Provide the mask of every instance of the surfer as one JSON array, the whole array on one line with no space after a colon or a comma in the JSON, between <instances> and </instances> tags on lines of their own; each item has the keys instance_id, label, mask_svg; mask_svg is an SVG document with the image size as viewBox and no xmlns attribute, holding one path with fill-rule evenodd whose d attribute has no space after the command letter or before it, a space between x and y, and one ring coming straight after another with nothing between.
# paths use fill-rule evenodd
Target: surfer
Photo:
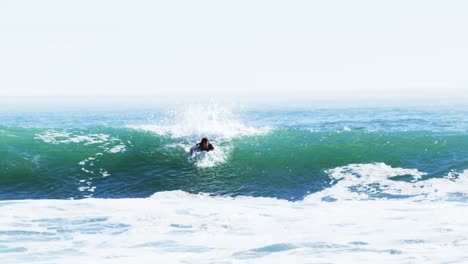
<instances>
[{"instance_id":1,"label":"surfer","mask_svg":"<svg viewBox=\"0 0 468 264\"><path fill-rule=\"evenodd\" d=\"M197 144L190 149L190 155L193 155L193 153L201 151L209 151L214 150L214 148L212 144L211 144L207 138L202 138L201 142Z\"/></svg>"}]
</instances>

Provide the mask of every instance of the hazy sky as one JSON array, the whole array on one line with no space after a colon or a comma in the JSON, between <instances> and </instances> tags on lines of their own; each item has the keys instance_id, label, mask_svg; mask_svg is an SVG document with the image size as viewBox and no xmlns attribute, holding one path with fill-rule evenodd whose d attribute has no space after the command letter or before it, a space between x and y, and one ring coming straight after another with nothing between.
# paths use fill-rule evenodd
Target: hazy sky
<instances>
[{"instance_id":1,"label":"hazy sky","mask_svg":"<svg viewBox=\"0 0 468 264\"><path fill-rule=\"evenodd\" d=\"M204 94L210 98L225 97L239 97L288 99L353 98L359 97L433 99L468 98L468 1L409 1L348 1L252 1L216 1L85 0L75 1L55 0L0 0L0 96L111 95L130 95L167 98L192 97Z\"/></svg>"}]
</instances>

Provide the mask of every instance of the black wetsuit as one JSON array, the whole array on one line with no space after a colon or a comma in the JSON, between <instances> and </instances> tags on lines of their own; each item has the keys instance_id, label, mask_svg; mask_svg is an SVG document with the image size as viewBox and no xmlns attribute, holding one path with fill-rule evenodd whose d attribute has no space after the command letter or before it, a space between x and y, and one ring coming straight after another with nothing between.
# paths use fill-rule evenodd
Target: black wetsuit
<instances>
[{"instance_id":1,"label":"black wetsuit","mask_svg":"<svg viewBox=\"0 0 468 264\"><path fill-rule=\"evenodd\" d=\"M191 156L194 152L203 151L208 151L206 152L213 150L214 150L214 148L212 144L209 144L207 148L205 149L201 147L200 143L197 144L193 147L190 149L190 152Z\"/></svg>"}]
</instances>

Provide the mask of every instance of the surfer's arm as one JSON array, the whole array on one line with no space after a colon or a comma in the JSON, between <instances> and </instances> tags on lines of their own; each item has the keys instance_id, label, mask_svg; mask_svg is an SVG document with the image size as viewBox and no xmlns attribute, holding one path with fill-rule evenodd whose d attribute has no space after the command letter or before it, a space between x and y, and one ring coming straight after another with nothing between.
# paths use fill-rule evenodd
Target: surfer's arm
<instances>
[{"instance_id":1,"label":"surfer's arm","mask_svg":"<svg viewBox=\"0 0 468 264\"><path fill-rule=\"evenodd\" d=\"M195 151L197 151L197 146L194 146L190 148L189 154L192 156Z\"/></svg>"}]
</instances>

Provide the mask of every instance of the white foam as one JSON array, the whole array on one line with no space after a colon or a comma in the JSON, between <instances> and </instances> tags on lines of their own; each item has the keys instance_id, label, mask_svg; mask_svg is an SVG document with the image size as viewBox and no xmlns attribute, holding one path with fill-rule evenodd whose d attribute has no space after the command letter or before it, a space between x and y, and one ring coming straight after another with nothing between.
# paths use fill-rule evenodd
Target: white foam
<instances>
[{"instance_id":1,"label":"white foam","mask_svg":"<svg viewBox=\"0 0 468 264\"><path fill-rule=\"evenodd\" d=\"M107 171L101 168L99 171L99 173L100 173L102 177L108 177L112 175Z\"/></svg>"},{"instance_id":2,"label":"white foam","mask_svg":"<svg viewBox=\"0 0 468 264\"><path fill-rule=\"evenodd\" d=\"M416 263L465 262L468 257L468 251L464 250L468 245L468 207L466 203L448 202L413 202L405 200L383 200L320 202L302 201L296 202L267 198L238 197L231 198L194 195L179 191L157 193L147 199L102 199L9 201L0 202L0 251L3 263L147 263L156 260L163 263L392 263L412 262Z\"/></svg>"},{"instance_id":3,"label":"white foam","mask_svg":"<svg viewBox=\"0 0 468 264\"><path fill-rule=\"evenodd\" d=\"M109 153L122 153L126 151L126 146L122 144L120 145L118 145L111 148L106 151Z\"/></svg>"},{"instance_id":4,"label":"white foam","mask_svg":"<svg viewBox=\"0 0 468 264\"><path fill-rule=\"evenodd\" d=\"M46 143L55 144L69 144L74 143L76 144L81 143L84 145L94 145L98 144L105 151L109 153L118 153L125 152L127 146L119 139L106 134L101 133L95 134L88 134L84 135L67 132L51 130L46 131L35 135L35 139L41 140Z\"/></svg>"},{"instance_id":5,"label":"white foam","mask_svg":"<svg viewBox=\"0 0 468 264\"><path fill-rule=\"evenodd\" d=\"M196 166L201 168L212 167L216 166L223 163L227 161L228 155L229 152L230 154L230 148L228 147L218 147L214 150L209 152L196 152L192 155L194 156L189 156L189 161L194 162Z\"/></svg>"},{"instance_id":6,"label":"white foam","mask_svg":"<svg viewBox=\"0 0 468 264\"><path fill-rule=\"evenodd\" d=\"M210 104L206 105L190 105L180 109L171 112L170 117L158 124L134 125L128 127L151 132L161 135L167 135L176 138L187 138L185 137L195 138L208 137L220 140L233 138L233 137L254 135L267 133L270 129L266 127L258 128L244 124L231 108L215 104Z\"/></svg>"},{"instance_id":7,"label":"white foam","mask_svg":"<svg viewBox=\"0 0 468 264\"><path fill-rule=\"evenodd\" d=\"M354 200L383 199L395 197L413 200L429 199L433 200L442 199L452 199L454 195L457 196L467 197L468 193L466 186L468 186L468 170L461 172L450 172L445 178L434 178L423 180L420 179L427 174L416 169L400 168L395 168L383 163L373 163L369 164L352 164L345 166L339 167L326 171L332 179L332 187L310 195L306 199L311 201L326 200ZM410 177L410 180L399 180L394 177Z\"/></svg>"},{"instance_id":8,"label":"white foam","mask_svg":"<svg viewBox=\"0 0 468 264\"><path fill-rule=\"evenodd\" d=\"M81 186L83 187L79 187L78 190L83 192L87 191L85 192L94 192L96 188L95 186Z\"/></svg>"},{"instance_id":9,"label":"white foam","mask_svg":"<svg viewBox=\"0 0 468 264\"><path fill-rule=\"evenodd\" d=\"M35 135L35 139L39 139L45 142L45 143L58 144L80 143L84 143L84 145L89 145L103 143L112 140L116 140L108 135L100 133L98 134L78 135L74 135L68 132L62 132L51 130L49 130L42 133Z\"/></svg>"},{"instance_id":10,"label":"white foam","mask_svg":"<svg viewBox=\"0 0 468 264\"><path fill-rule=\"evenodd\" d=\"M62 140L67 139L70 137L70 133L65 132L61 132L50 130L47 131L39 134L37 134L35 135L35 139L39 139L45 142L45 143L49 143L58 144L59 141Z\"/></svg>"}]
</instances>

